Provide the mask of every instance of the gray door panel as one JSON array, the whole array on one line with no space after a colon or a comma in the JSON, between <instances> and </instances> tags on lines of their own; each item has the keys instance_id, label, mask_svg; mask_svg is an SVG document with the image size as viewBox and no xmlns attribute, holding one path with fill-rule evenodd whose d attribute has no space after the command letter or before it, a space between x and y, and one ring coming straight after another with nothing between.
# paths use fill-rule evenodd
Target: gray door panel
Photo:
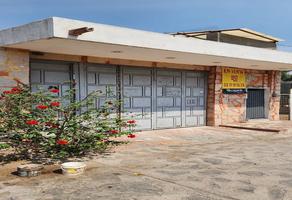
<instances>
[{"instance_id":1,"label":"gray door panel","mask_svg":"<svg viewBox=\"0 0 292 200\"><path fill-rule=\"evenodd\" d=\"M80 67L85 69L85 88L80 88L85 90L87 95L91 93L96 91L100 91L101 92L100 96L96 100L96 106L99 107L103 105L106 100L115 100L117 97L117 68L116 66L106 65L95 64L87 63L87 64Z\"/></svg>"},{"instance_id":2,"label":"gray door panel","mask_svg":"<svg viewBox=\"0 0 292 200\"><path fill-rule=\"evenodd\" d=\"M182 72L173 70L165 70L159 69L156 73L156 116L156 129L182 127Z\"/></svg>"},{"instance_id":3,"label":"gray door panel","mask_svg":"<svg viewBox=\"0 0 292 200\"><path fill-rule=\"evenodd\" d=\"M32 62L30 66L30 81L32 89L32 91L35 91L39 89L43 89L46 90L52 88L58 88L60 91L59 95L63 95L66 91L70 89L72 81L72 72L69 64L62 63L42 62Z\"/></svg>"},{"instance_id":4,"label":"gray door panel","mask_svg":"<svg viewBox=\"0 0 292 200\"><path fill-rule=\"evenodd\" d=\"M205 112L206 108L205 101L206 94L205 93L206 83L206 79L204 73L200 73L188 71L185 76L185 90L186 96L185 100L186 118L186 126L201 126L205 125Z\"/></svg>"},{"instance_id":5,"label":"gray door panel","mask_svg":"<svg viewBox=\"0 0 292 200\"><path fill-rule=\"evenodd\" d=\"M128 115L134 115L137 120L137 125L136 129L143 130L152 129L152 106L153 108L152 101L152 69L148 68L140 68L126 67L122 67L122 99L124 103L123 111Z\"/></svg>"}]
</instances>

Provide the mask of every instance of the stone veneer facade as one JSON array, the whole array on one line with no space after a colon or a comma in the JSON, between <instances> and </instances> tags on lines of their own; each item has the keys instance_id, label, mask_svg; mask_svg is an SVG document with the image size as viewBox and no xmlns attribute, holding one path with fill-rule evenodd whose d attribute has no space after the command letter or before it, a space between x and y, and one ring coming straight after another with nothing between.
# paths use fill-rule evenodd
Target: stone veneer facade
<instances>
[{"instance_id":1,"label":"stone veneer facade","mask_svg":"<svg viewBox=\"0 0 292 200\"><path fill-rule=\"evenodd\" d=\"M0 90L4 90L12 87L16 85L16 81L14 80L18 80L24 83L29 83L29 53L28 51L16 50L0 48Z\"/></svg>"},{"instance_id":2,"label":"stone veneer facade","mask_svg":"<svg viewBox=\"0 0 292 200\"><path fill-rule=\"evenodd\" d=\"M209 81L207 109L207 119L208 125L216 126L224 124L228 124L233 123L242 122L246 121L246 102L247 94L222 94L222 67L213 67L209 73ZM278 71L252 70L245 70L247 79L247 88L254 88L265 89L265 93L266 113L267 118L271 120L279 120L280 95L281 73Z\"/></svg>"},{"instance_id":3,"label":"stone veneer facade","mask_svg":"<svg viewBox=\"0 0 292 200\"><path fill-rule=\"evenodd\" d=\"M214 126L237 122L244 122L246 119L246 94L223 94L221 81L222 77L221 67L197 67L191 66L192 70L209 71L208 81L207 114L207 125ZM24 83L29 83L29 65L30 57L28 51L6 49L0 48L0 90L10 88L16 85L16 79ZM279 108L280 96L279 98L280 90L280 81L281 77L279 71L250 70L246 70L247 78L247 86L250 88L264 88L266 94L265 96L267 105L266 112L267 117L271 120L279 120ZM104 62L110 65L109 61L97 59L95 59L97 63L100 62L100 63ZM129 61L118 60L118 63L122 65L124 63L129 64ZM167 68L167 64L159 63L160 66ZM58 59L67 57L59 55ZM175 64L168 64L173 67ZM278 95L271 95L274 93Z\"/></svg>"}]
</instances>

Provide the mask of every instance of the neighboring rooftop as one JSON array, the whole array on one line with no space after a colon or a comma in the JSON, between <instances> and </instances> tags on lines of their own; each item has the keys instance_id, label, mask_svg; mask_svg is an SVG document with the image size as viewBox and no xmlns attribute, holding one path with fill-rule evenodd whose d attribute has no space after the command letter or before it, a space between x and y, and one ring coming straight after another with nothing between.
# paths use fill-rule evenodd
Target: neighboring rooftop
<instances>
[{"instance_id":1,"label":"neighboring rooftop","mask_svg":"<svg viewBox=\"0 0 292 200\"><path fill-rule=\"evenodd\" d=\"M235 44L263 48L272 49L276 49L277 47L277 42L283 41L282 39L278 38L265 34L246 28L238 28L234 29L230 29L210 30L201 31L183 32L179 32L171 34L173 35L181 35L186 37L190 37L194 38L214 41Z\"/></svg>"},{"instance_id":2,"label":"neighboring rooftop","mask_svg":"<svg viewBox=\"0 0 292 200\"><path fill-rule=\"evenodd\" d=\"M229 29L209 30L199 31L183 32L179 32L171 34L173 35L183 35L189 37L193 37L201 39L206 39L206 36L210 33L221 33L229 35L241 37L246 38L263 41L266 42L280 42L285 40L278 38L262 33L246 28L235 28L233 29Z\"/></svg>"}]
</instances>

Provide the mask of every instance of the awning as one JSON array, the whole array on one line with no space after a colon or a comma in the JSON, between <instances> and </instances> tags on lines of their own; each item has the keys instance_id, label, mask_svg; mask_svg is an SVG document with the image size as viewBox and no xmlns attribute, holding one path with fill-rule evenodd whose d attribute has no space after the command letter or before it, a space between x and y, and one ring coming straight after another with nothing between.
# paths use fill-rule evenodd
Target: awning
<instances>
[{"instance_id":1,"label":"awning","mask_svg":"<svg viewBox=\"0 0 292 200\"><path fill-rule=\"evenodd\" d=\"M215 66L225 66L241 68L267 70L280 70L284 71L292 69L292 53L246 46L222 43L178 36L119 27L67 19L55 17L21 26L0 31L0 46L4 47L22 49L39 52L74 55L98 57L125 59L144 61L161 62L183 64ZM77 36L68 35L70 30L77 29L84 27L91 28L94 30Z\"/></svg>"}]
</instances>

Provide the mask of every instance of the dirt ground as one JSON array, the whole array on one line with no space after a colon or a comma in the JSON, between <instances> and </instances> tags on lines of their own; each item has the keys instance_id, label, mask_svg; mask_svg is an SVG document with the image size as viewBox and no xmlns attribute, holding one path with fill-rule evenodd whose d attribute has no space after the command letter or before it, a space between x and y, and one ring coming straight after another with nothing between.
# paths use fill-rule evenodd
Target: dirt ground
<instances>
[{"instance_id":1,"label":"dirt ground","mask_svg":"<svg viewBox=\"0 0 292 200\"><path fill-rule=\"evenodd\" d=\"M88 168L84 174L76 177L69 177L54 172L59 166L49 166L41 176L30 178L22 178L11 174L19 163L12 163L1 166L0 179L0 200L77 200L94 199L104 200L229 200L292 200L292 134L280 134L224 128L201 127L175 130L154 131L139 133L137 138L128 144L117 147L112 153L98 157L93 160L87 162Z\"/></svg>"}]
</instances>

